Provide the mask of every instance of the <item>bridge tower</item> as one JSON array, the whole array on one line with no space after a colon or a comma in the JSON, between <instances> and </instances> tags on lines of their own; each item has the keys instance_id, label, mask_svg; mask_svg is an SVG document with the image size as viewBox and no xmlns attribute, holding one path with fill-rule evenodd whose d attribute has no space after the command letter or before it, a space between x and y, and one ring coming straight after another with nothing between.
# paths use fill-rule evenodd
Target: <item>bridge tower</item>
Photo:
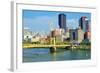
<instances>
[{"instance_id":1,"label":"bridge tower","mask_svg":"<svg viewBox=\"0 0 100 73\"><path fill-rule=\"evenodd\" d=\"M57 51L55 45L56 44L55 37L52 38L51 32L54 30L53 24L51 22L49 23L50 31L50 43L52 46L52 41L54 46L55 47L51 47L50 50L52 52L56 52Z\"/></svg>"},{"instance_id":2,"label":"bridge tower","mask_svg":"<svg viewBox=\"0 0 100 73\"><path fill-rule=\"evenodd\" d=\"M50 44L52 44L53 39L51 33L54 29L52 22L49 22L50 32ZM54 43L53 42L53 44L54 44Z\"/></svg>"}]
</instances>

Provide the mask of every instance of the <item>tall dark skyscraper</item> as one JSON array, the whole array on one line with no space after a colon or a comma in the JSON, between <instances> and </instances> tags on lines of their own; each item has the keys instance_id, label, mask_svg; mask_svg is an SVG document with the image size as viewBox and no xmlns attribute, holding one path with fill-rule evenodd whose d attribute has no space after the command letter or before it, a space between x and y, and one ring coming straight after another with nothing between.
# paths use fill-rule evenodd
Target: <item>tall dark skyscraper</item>
<instances>
[{"instance_id":1,"label":"tall dark skyscraper","mask_svg":"<svg viewBox=\"0 0 100 73\"><path fill-rule=\"evenodd\" d=\"M81 17L79 21L79 25L84 32L87 32L89 29L89 22L88 18L84 16L85 17Z\"/></svg>"},{"instance_id":2,"label":"tall dark skyscraper","mask_svg":"<svg viewBox=\"0 0 100 73\"><path fill-rule=\"evenodd\" d=\"M64 14L59 14L58 20L59 28L61 28L65 30L66 32L66 27L67 29L66 24L66 15Z\"/></svg>"}]
</instances>

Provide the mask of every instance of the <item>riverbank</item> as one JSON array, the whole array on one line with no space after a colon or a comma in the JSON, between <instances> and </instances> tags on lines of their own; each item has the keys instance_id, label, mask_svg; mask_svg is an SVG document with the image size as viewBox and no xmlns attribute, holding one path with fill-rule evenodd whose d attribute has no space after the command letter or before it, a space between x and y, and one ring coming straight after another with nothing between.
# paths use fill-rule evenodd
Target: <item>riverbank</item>
<instances>
[{"instance_id":1,"label":"riverbank","mask_svg":"<svg viewBox=\"0 0 100 73\"><path fill-rule=\"evenodd\" d=\"M91 49L91 46L89 45L80 45L76 46L74 45L70 47L73 49Z\"/></svg>"}]
</instances>

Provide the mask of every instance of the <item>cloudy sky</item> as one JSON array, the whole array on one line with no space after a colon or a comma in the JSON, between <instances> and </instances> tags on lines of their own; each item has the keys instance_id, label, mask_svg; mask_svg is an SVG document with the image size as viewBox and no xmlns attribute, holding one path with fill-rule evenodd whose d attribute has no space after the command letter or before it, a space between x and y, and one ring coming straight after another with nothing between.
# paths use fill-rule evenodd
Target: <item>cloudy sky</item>
<instances>
[{"instance_id":1,"label":"cloudy sky","mask_svg":"<svg viewBox=\"0 0 100 73\"><path fill-rule=\"evenodd\" d=\"M23 10L22 14L23 22L24 29L28 29L35 32L40 32L49 33L51 28L53 29L58 28L59 28L58 23L58 15L61 13L65 14L66 16L66 26L69 28L74 29L78 27L79 25L79 20L82 16L86 16L91 22L91 14L90 13L86 13L72 12L60 12L48 11L43 11L29 10Z\"/></svg>"}]
</instances>

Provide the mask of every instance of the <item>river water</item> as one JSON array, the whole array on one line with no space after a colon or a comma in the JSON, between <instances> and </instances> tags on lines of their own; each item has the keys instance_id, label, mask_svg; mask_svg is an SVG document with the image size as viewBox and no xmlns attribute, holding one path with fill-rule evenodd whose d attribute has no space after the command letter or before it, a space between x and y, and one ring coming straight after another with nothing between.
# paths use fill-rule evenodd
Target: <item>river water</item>
<instances>
[{"instance_id":1,"label":"river water","mask_svg":"<svg viewBox=\"0 0 100 73\"><path fill-rule=\"evenodd\" d=\"M55 61L60 61L75 60L84 60L91 59L91 50L72 50L60 49L62 48L57 49L57 52L53 53L51 53L49 48L26 48L28 49L23 49L23 62L40 62Z\"/></svg>"}]
</instances>

